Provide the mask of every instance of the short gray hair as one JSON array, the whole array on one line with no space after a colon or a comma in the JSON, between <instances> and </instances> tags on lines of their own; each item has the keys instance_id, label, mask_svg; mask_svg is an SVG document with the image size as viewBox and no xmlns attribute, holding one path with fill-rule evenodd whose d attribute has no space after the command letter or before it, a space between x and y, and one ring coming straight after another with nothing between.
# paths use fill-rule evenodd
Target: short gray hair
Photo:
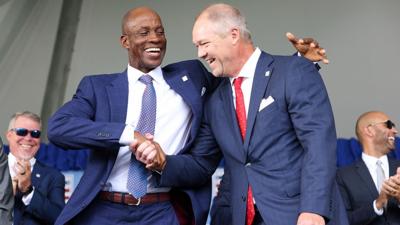
<instances>
[{"instance_id":1,"label":"short gray hair","mask_svg":"<svg viewBox=\"0 0 400 225\"><path fill-rule=\"evenodd\" d=\"M12 115L10 120L8 130L10 130L14 128L15 120L20 117L23 117L28 118L40 124L41 126L41 120L40 116L32 112L28 111L24 111L22 112L17 112Z\"/></svg>"},{"instance_id":2,"label":"short gray hair","mask_svg":"<svg viewBox=\"0 0 400 225\"><path fill-rule=\"evenodd\" d=\"M230 5L222 3L217 4L213 4L204 9L202 13L207 13L207 17L210 21L214 22L215 28L215 32L221 34L219 35L223 36L233 27L238 28L242 37L243 38L251 42L251 36L250 32L247 27L246 20L243 14L236 8Z\"/></svg>"}]
</instances>

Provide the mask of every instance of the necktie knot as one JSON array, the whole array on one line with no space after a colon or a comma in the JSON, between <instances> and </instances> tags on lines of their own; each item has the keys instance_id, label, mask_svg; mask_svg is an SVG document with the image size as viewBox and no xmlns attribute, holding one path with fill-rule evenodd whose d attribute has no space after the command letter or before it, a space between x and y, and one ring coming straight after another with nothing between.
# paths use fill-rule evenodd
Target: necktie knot
<instances>
[{"instance_id":1,"label":"necktie knot","mask_svg":"<svg viewBox=\"0 0 400 225\"><path fill-rule=\"evenodd\" d=\"M151 83L152 83L153 78L149 75L145 74L143 75L139 78L139 82L140 81L145 84L147 85Z\"/></svg>"},{"instance_id":2,"label":"necktie knot","mask_svg":"<svg viewBox=\"0 0 400 225\"><path fill-rule=\"evenodd\" d=\"M377 159L376 165L377 163L377 166L381 167L382 165L382 161L378 160Z\"/></svg>"},{"instance_id":3,"label":"necktie knot","mask_svg":"<svg viewBox=\"0 0 400 225\"><path fill-rule=\"evenodd\" d=\"M243 79L245 77L238 77L234 79L233 83L235 88L238 89L236 88L241 88L241 83L242 85Z\"/></svg>"}]
</instances>

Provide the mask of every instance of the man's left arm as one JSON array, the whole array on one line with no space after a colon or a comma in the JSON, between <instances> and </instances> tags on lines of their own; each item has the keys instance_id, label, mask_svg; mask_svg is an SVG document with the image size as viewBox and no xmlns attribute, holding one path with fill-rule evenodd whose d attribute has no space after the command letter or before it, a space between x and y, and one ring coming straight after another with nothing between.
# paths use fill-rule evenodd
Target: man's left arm
<instances>
[{"instance_id":1,"label":"man's left arm","mask_svg":"<svg viewBox=\"0 0 400 225\"><path fill-rule=\"evenodd\" d=\"M52 172L51 176L48 176L43 182L48 184L46 185L41 184L41 185L37 187L34 186L32 198L30 202L27 206L26 211L32 214L36 217L50 224L53 224L63 208L65 204L64 195L65 181L65 177L59 172ZM41 186L47 186L44 188Z\"/></svg>"},{"instance_id":2,"label":"man's left arm","mask_svg":"<svg viewBox=\"0 0 400 225\"><path fill-rule=\"evenodd\" d=\"M12 214L14 203L14 198L12 188L10 175L9 171L7 155L3 152L2 147L2 143L1 143L0 144L0 198L0 225L7 225L12 223Z\"/></svg>"},{"instance_id":3,"label":"man's left arm","mask_svg":"<svg viewBox=\"0 0 400 225\"><path fill-rule=\"evenodd\" d=\"M334 181L336 166L336 134L333 113L325 86L319 73L313 64L301 57L293 57L294 58L289 70L290 75L287 78L287 96L289 113L298 139L303 147L304 151L301 180L301 198L300 213L298 224L321 224L319 223L302 223L301 220L311 218L316 214L324 217L328 219L330 209L331 189Z\"/></svg>"}]
</instances>

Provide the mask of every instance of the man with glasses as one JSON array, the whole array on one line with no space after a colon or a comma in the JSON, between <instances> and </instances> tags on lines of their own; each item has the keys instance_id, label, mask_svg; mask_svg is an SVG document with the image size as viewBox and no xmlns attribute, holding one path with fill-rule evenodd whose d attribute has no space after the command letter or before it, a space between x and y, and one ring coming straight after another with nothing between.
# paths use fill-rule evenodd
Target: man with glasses
<instances>
[{"instance_id":1,"label":"man with glasses","mask_svg":"<svg viewBox=\"0 0 400 225\"><path fill-rule=\"evenodd\" d=\"M34 158L40 147L40 138L41 120L39 116L31 112L26 111L21 113L17 112L11 118L6 136L9 144L10 152L8 159L10 174L12 179L15 205L14 208L14 224L53 224L64 206L64 193L65 179L63 175L57 170L41 163Z\"/></svg>"},{"instance_id":2,"label":"man with glasses","mask_svg":"<svg viewBox=\"0 0 400 225\"><path fill-rule=\"evenodd\" d=\"M344 200L350 224L366 224L370 225L387 224L400 224L400 161L388 157L387 154L391 151L395 149L395 137L398 132L394 124L385 113L377 111L371 111L363 114L358 118L355 129L357 137L361 144L362 148L362 154L361 159L348 167L340 168L337 173L337 179L340 191Z\"/></svg>"},{"instance_id":3,"label":"man with glasses","mask_svg":"<svg viewBox=\"0 0 400 225\"><path fill-rule=\"evenodd\" d=\"M0 138L0 225L8 225L12 223L12 212L14 201L13 197L11 181L9 171L8 165L7 156L3 151L3 145L1 137Z\"/></svg>"}]
</instances>

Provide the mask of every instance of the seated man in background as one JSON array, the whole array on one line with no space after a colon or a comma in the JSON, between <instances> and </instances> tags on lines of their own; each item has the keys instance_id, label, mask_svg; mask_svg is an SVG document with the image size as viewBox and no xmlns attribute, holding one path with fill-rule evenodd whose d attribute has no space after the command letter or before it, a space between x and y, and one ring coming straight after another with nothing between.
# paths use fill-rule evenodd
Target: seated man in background
<instances>
[{"instance_id":1,"label":"seated man in background","mask_svg":"<svg viewBox=\"0 0 400 225\"><path fill-rule=\"evenodd\" d=\"M3 145L1 137L0 138L0 225L7 225L12 224L12 212L14 201L13 197L11 181L9 171L7 160L7 156L3 151Z\"/></svg>"},{"instance_id":2,"label":"seated man in background","mask_svg":"<svg viewBox=\"0 0 400 225\"><path fill-rule=\"evenodd\" d=\"M57 170L47 166L37 161L34 157L38 151L40 146L40 138L41 120L39 116L31 112L26 111L21 113L15 113L11 118L6 136L9 144L10 152L8 159L10 174L12 179L15 198L14 215L14 225L25 224L53 224L60 213L65 204L64 199L64 195L65 177Z\"/></svg>"},{"instance_id":3,"label":"seated man in background","mask_svg":"<svg viewBox=\"0 0 400 225\"><path fill-rule=\"evenodd\" d=\"M362 146L362 159L346 167L340 168L337 173L337 182L346 207L350 224L354 225L359 224L367 225L394 224L400 224L400 185L400 171L396 168L400 167L400 161L386 157L388 153L395 148L395 136L398 132L394 124L385 113L376 111L371 111L363 114L358 118L356 125L356 135Z\"/></svg>"}]
</instances>

